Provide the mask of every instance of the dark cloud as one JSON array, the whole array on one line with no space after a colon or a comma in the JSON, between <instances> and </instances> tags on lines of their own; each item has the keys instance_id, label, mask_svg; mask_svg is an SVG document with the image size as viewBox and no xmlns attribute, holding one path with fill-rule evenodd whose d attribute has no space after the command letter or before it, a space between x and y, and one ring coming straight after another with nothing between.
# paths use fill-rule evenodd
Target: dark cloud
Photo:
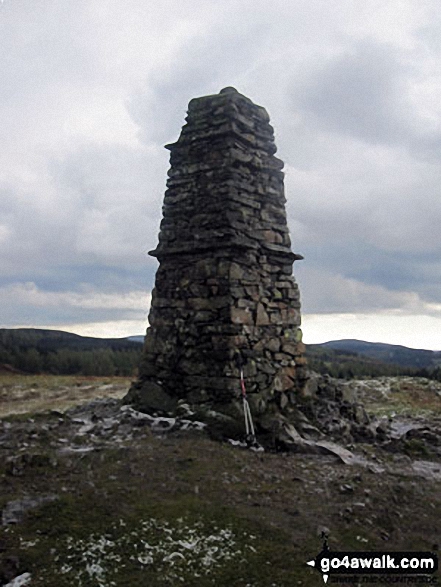
<instances>
[{"instance_id":1,"label":"dark cloud","mask_svg":"<svg viewBox=\"0 0 441 587\"><path fill-rule=\"evenodd\" d=\"M408 77L411 69L392 46L369 41L363 41L353 45L342 54L310 72L300 84L296 84L293 91L295 107L303 114L310 124L315 125L322 131L326 130L339 134L347 134L363 141L383 144L406 140L409 133L409 117L411 113L410 105L406 100Z\"/></svg>"},{"instance_id":2,"label":"dark cloud","mask_svg":"<svg viewBox=\"0 0 441 587\"><path fill-rule=\"evenodd\" d=\"M371 287L380 287L389 292L392 296L398 292L414 292L427 302L440 303L440 297L439 290L440 256L422 254L415 254L404 252L389 252L354 240L345 244L335 245L331 247L324 245L315 246L311 245L302 249L305 259L301 267L295 269L301 273L306 265L310 265L317 271L329 272L331 267L334 275L339 277L353 280ZM349 300L342 299L342 303L350 307Z\"/></svg>"},{"instance_id":3,"label":"dark cloud","mask_svg":"<svg viewBox=\"0 0 441 587\"><path fill-rule=\"evenodd\" d=\"M165 144L177 140L181 128L185 123L187 104L193 97L217 93L224 87L230 85L238 85L240 90L240 79L243 73L259 56L261 48L254 40L266 35L267 27L258 20L248 20L239 32L226 26L215 30L210 26L207 30L184 43L179 54L179 58L167 67L151 74L145 87L132 95L127 107L133 119L139 127L139 138L146 144L154 143Z\"/></svg>"},{"instance_id":4,"label":"dark cloud","mask_svg":"<svg viewBox=\"0 0 441 587\"><path fill-rule=\"evenodd\" d=\"M47 169L50 173L47 186L50 196L45 203L45 194L35 190L19 198L10 189L8 198L2 200L3 217L7 219L11 233L8 247L1 250L0 257L3 275L18 279L27 279L52 272L63 281L69 280L68 267L72 267L71 284L78 281L78 267L84 267L85 279L94 274L88 268L96 265L97 272L93 283L101 273L99 265L134 271L145 265L147 270L146 252L155 246L160 218L160 204L163 192L163 178L156 175L155 169L161 159L156 151L147 152L142 148L135 150L122 147L87 147L50 161Z\"/></svg>"}]
</instances>

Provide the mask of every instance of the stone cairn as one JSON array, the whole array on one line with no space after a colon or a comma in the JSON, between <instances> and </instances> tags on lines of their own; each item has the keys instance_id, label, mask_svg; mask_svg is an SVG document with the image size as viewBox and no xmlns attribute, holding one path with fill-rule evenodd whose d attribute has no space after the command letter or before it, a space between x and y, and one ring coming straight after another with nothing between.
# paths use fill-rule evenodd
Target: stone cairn
<instances>
[{"instance_id":1,"label":"stone cairn","mask_svg":"<svg viewBox=\"0 0 441 587\"><path fill-rule=\"evenodd\" d=\"M292 253L285 209L283 161L275 157L274 133L266 110L232 88L225 88L220 93L191 100L185 125L177 142L166 146L171 154L158 247L149 253L159 261L139 376L124 400L145 411L172 412L183 403L197 410L210 409L243 423L240 377L237 357L241 357L249 402L257 426L275 415L287 414L302 392L307 376L300 326L300 303L298 287L292 275L292 263L302 256Z\"/></svg>"}]
</instances>

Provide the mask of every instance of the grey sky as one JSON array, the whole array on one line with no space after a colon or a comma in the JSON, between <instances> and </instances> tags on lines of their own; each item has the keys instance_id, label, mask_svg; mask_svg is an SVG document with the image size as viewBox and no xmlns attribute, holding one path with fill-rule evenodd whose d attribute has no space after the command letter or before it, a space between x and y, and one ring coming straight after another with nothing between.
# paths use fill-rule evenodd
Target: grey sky
<instances>
[{"instance_id":1,"label":"grey sky","mask_svg":"<svg viewBox=\"0 0 441 587\"><path fill-rule=\"evenodd\" d=\"M169 156L163 145L178 138L189 99L232 85L268 110L275 129L279 155L286 163L287 206L294 250L305 255L305 261L294 266L302 290L305 341L350 336L441 349L441 237L440 157L441 153L441 27L439 5L435 0L337 0L275 0L270 3L257 0L163 0L153 3L142 0L5 0L0 5L0 147L0 300L3 326L46 326L99 335L125 335L144 331L156 264L146 254L156 243Z\"/></svg>"}]
</instances>

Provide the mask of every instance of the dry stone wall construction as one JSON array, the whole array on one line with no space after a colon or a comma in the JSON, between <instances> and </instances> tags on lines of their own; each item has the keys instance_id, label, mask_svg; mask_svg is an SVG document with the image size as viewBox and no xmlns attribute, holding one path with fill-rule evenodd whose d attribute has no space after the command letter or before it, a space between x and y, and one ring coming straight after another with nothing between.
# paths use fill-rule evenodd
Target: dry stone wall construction
<instances>
[{"instance_id":1,"label":"dry stone wall construction","mask_svg":"<svg viewBox=\"0 0 441 587\"><path fill-rule=\"evenodd\" d=\"M171 154L158 246L149 253L159 261L139 377L129 393L128 400L148 408L171 412L179 399L193 405L208 404L225 406L241 397L237 353L241 355L249 398L254 414L284 411L294 404L307 378L300 326L301 321L299 289L292 274L292 262L303 257L292 252L285 207L283 162L275 156L274 133L266 110L231 88L226 88L218 94L190 100L185 124L177 142L166 146Z\"/></svg>"}]
</instances>

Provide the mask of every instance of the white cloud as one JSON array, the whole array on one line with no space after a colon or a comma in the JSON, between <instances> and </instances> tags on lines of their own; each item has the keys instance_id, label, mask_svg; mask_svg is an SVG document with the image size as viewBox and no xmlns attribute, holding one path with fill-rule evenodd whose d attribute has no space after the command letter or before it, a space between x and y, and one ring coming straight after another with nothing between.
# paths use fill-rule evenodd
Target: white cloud
<instances>
[{"instance_id":1,"label":"white cloud","mask_svg":"<svg viewBox=\"0 0 441 587\"><path fill-rule=\"evenodd\" d=\"M12 230L11 227L10 227L5 224L1 224L0 227L0 244L3 244L7 242L10 238L12 234Z\"/></svg>"},{"instance_id":2,"label":"white cloud","mask_svg":"<svg viewBox=\"0 0 441 587\"><path fill-rule=\"evenodd\" d=\"M372 285L356 279L350 278L324 270L312 270L306 267L296 272L302 293L304 311L308 313L316 313L322 311L326 313L341 313L345 311L349 313L359 313L365 311L397 311L408 314L417 314L438 315L441 305L424 299L414 291L393 290L379 285Z\"/></svg>"},{"instance_id":3,"label":"white cloud","mask_svg":"<svg viewBox=\"0 0 441 587\"><path fill-rule=\"evenodd\" d=\"M57 319L53 323L70 321L73 317L82 318L86 322L90 321L90 317L101 318L100 322L108 322L114 317L139 321L147 321L147 315L150 305L150 295L142 291L133 291L125 293L105 293L92 289L84 284L79 291L43 291L33 282L11 284L0 288L0 304L3 308L2 317L2 327L10 327L16 323L25 324L30 327L37 327L41 321L47 322L43 316L55 315ZM33 320L34 315L38 320Z\"/></svg>"},{"instance_id":4,"label":"white cloud","mask_svg":"<svg viewBox=\"0 0 441 587\"><path fill-rule=\"evenodd\" d=\"M70 306L82 308L95 308L118 309L132 310L139 311L145 308L145 301L147 297L144 292L140 291L131 292L126 294L109 294L91 290L87 287L83 287L81 292L61 291L63 292L45 291L38 288L34 282L14 284L0 288L0 295L2 299L2 303L10 303L14 301L18 303L29 304L41 307L54 306Z\"/></svg>"}]
</instances>

